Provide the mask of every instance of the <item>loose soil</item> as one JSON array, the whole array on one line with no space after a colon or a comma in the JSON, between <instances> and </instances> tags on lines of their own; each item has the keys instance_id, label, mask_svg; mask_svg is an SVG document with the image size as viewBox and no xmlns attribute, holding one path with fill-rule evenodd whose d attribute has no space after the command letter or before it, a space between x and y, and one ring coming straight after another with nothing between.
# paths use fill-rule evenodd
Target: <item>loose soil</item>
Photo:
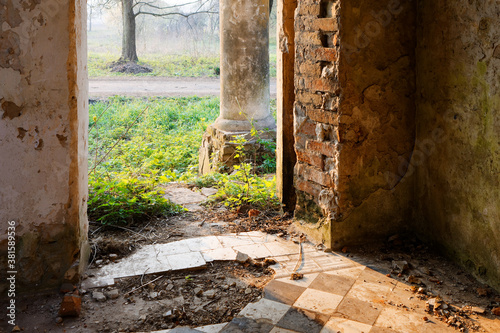
<instances>
[{"instance_id":1,"label":"loose soil","mask_svg":"<svg viewBox=\"0 0 500 333\"><path fill-rule=\"evenodd\" d=\"M117 72L130 74L134 74L149 73L153 71L150 67L140 65L136 63L132 62L124 62L118 61L110 64L109 67L111 68L111 72Z\"/></svg>"},{"instance_id":2,"label":"loose soil","mask_svg":"<svg viewBox=\"0 0 500 333\"><path fill-rule=\"evenodd\" d=\"M115 300L108 300L106 305L96 302L89 294L84 296L83 305L93 322L86 324L96 332L109 332L152 331L172 328L178 326L202 326L220 323L228 322L250 302L254 302L262 297L263 287L272 279L273 273L271 269L261 266L261 261L256 264L245 264L216 262L203 270L192 272L180 272L122 279L113 287L92 289L92 292L102 292L108 296L113 289L118 289L120 297ZM116 309L118 305L122 311L129 309L138 309L128 315L110 316L107 311L103 311L103 307Z\"/></svg>"}]
</instances>

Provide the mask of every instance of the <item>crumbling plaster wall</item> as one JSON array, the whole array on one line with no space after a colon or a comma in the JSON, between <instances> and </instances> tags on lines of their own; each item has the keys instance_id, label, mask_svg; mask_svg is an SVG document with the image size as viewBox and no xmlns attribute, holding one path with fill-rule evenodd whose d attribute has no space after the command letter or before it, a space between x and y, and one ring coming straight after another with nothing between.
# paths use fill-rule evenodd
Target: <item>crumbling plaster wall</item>
<instances>
[{"instance_id":1,"label":"crumbling plaster wall","mask_svg":"<svg viewBox=\"0 0 500 333\"><path fill-rule=\"evenodd\" d=\"M488 281L499 290L500 283L500 98L500 4L496 1L464 0L456 1L435 0L431 1L419 1L418 48L418 90L417 145L419 153L412 160L412 166L416 172L416 228L423 236L440 244L448 253L480 278Z\"/></svg>"},{"instance_id":2,"label":"crumbling plaster wall","mask_svg":"<svg viewBox=\"0 0 500 333\"><path fill-rule=\"evenodd\" d=\"M410 158L415 138L414 118L415 114L414 96L415 84L415 1L400 2L392 0L336 1L300 0L296 14L296 59L295 82L296 92L295 115L295 145L298 162L295 169L295 183L298 199L296 213L297 219L318 222L306 228L333 248L340 248L346 244L356 244L395 232L408 222L411 215L410 203L412 198L411 181L400 181L406 173L408 163L402 163Z\"/></svg>"},{"instance_id":3,"label":"crumbling plaster wall","mask_svg":"<svg viewBox=\"0 0 500 333\"><path fill-rule=\"evenodd\" d=\"M1 267L7 267L7 222L16 221L16 255L17 285L21 292L57 287L65 275L69 279L78 278L78 260L83 258L86 251L80 251L80 246L86 244L87 231L86 208L87 189L86 144L86 131L88 126L86 64L86 2L82 0L71 1L61 0L0 0L0 215L0 249ZM1 278L0 289L4 290L6 279Z\"/></svg>"}]
</instances>

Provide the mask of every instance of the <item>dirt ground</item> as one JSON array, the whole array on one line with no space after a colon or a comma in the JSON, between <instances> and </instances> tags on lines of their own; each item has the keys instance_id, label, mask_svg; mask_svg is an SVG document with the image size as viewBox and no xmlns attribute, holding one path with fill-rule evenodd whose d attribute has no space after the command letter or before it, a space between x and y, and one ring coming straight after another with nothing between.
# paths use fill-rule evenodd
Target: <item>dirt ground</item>
<instances>
[{"instance_id":1,"label":"dirt ground","mask_svg":"<svg viewBox=\"0 0 500 333\"><path fill-rule=\"evenodd\" d=\"M230 321L245 305L262 297L262 289L272 279L273 271L261 264L242 264L231 262L219 263L198 271L174 272L123 279L110 287L76 291L82 296L82 312L79 318L59 317L58 313L63 294L39 295L20 300L18 319L19 327L25 332L130 332L166 329L178 326L199 326ZM431 248L415 239L395 235L382 244L344 249L342 255L398 280L413 284L415 297L429 302L428 314L429 320L442 320L462 332L481 332L490 322L500 320L491 312L500 305L500 296L491 288L480 283L453 263L437 254ZM286 239L299 236L291 231L291 216L272 213L249 217L244 207L238 214L221 207L200 212L189 212L165 219L154 219L140 226L116 227L105 227L92 223L89 234L92 248L90 267L97 267L130 254L136 249L147 244L165 243L198 236L257 230L275 234ZM412 311L412 300L395 301L389 300L387 304ZM0 325L7 332L5 319L1 318ZM99 301L99 293L106 296L106 300Z\"/></svg>"}]
</instances>

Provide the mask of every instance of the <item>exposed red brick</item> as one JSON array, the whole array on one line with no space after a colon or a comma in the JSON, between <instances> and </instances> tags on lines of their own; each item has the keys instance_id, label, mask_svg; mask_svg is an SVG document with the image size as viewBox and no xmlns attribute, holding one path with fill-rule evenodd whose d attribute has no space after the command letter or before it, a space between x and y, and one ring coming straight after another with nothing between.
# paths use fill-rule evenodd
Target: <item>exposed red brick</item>
<instances>
[{"instance_id":1,"label":"exposed red brick","mask_svg":"<svg viewBox=\"0 0 500 333\"><path fill-rule=\"evenodd\" d=\"M307 4L303 2L300 2L297 11L299 15L310 15L319 16L320 12L320 4L319 2Z\"/></svg>"},{"instance_id":2,"label":"exposed red brick","mask_svg":"<svg viewBox=\"0 0 500 333\"><path fill-rule=\"evenodd\" d=\"M297 156L297 160L300 162L304 162L310 165L315 166L321 169L325 168L324 167L324 160L323 155L308 151L300 149L297 149L296 152Z\"/></svg>"},{"instance_id":3,"label":"exposed red brick","mask_svg":"<svg viewBox=\"0 0 500 333\"><path fill-rule=\"evenodd\" d=\"M312 122L309 120L305 120L299 127L297 130L297 132L308 136L315 137L316 137L316 124Z\"/></svg>"},{"instance_id":4,"label":"exposed red brick","mask_svg":"<svg viewBox=\"0 0 500 333\"><path fill-rule=\"evenodd\" d=\"M321 186L305 180L299 178L295 178L294 180L294 184L297 189L311 195L315 198L319 197L320 191L321 193L322 188Z\"/></svg>"},{"instance_id":5,"label":"exposed red brick","mask_svg":"<svg viewBox=\"0 0 500 333\"><path fill-rule=\"evenodd\" d=\"M295 45L301 45L305 48L312 46L322 46L321 35L319 32L298 32L296 35L295 39L297 44Z\"/></svg>"},{"instance_id":6,"label":"exposed red brick","mask_svg":"<svg viewBox=\"0 0 500 333\"><path fill-rule=\"evenodd\" d=\"M298 134L296 135L295 136L295 147L300 148L305 148L307 140L303 135Z\"/></svg>"},{"instance_id":7,"label":"exposed red brick","mask_svg":"<svg viewBox=\"0 0 500 333\"><path fill-rule=\"evenodd\" d=\"M338 114L335 112L327 110L309 108L307 112L307 116L312 120L317 122L326 123L324 124L338 125Z\"/></svg>"},{"instance_id":8,"label":"exposed red brick","mask_svg":"<svg viewBox=\"0 0 500 333\"><path fill-rule=\"evenodd\" d=\"M296 164L296 174L300 175L307 180L308 180L326 187L333 187L333 182L329 174L318 168L301 163Z\"/></svg>"},{"instance_id":9,"label":"exposed red brick","mask_svg":"<svg viewBox=\"0 0 500 333\"><path fill-rule=\"evenodd\" d=\"M314 20L313 19L311 26L312 30L317 30L331 32L338 31L338 26L336 18L319 18Z\"/></svg>"},{"instance_id":10,"label":"exposed red brick","mask_svg":"<svg viewBox=\"0 0 500 333\"><path fill-rule=\"evenodd\" d=\"M317 107L321 106L322 102L322 98L321 94L309 92L310 91L299 90L296 94L296 100L301 102L305 104L312 104Z\"/></svg>"},{"instance_id":11,"label":"exposed red brick","mask_svg":"<svg viewBox=\"0 0 500 333\"><path fill-rule=\"evenodd\" d=\"M337 149L333 143L329 142L309 141L309 139L306 143L306 149L309 150L314 151L323 155L325 155L329 157L334 157Z\"/></svg>"},{"instance_id":12,"label":"exposed red brick","mask_svg":"<svg viewBox=\"0 0 500 333\"><path fill-rule=\"evenodd\" d=\"M300 74L308 76L312 76L319 77L321 74L321 68L320 64L317 63L313 64L305 62L300 64L298 70Z\"/></svg>"},{"instance_id":13,"label":"exposed red brick","mask_svg":"<svg viewBox=\"0 0 500 333\"><path fill-rule=\"evenodd\" d=\"M338 82L330 79L320 78L312 80L309 84L306 80L306 87L314 91L332 92L334 93L338 90L339 86L338 87Z\"/></svg>"},{"instance_id":14,"label":"exposed red brick","mask_svg":"<svg viewBox=\"0 0 500 333\"><path fill-rule=\"evenodd\" d=\"M315 49L311 51L311 55L315 60L320 61L326 61L333 62L337 60L337 50L333 48L315 48Z\"/></svg>"}]
</instances>

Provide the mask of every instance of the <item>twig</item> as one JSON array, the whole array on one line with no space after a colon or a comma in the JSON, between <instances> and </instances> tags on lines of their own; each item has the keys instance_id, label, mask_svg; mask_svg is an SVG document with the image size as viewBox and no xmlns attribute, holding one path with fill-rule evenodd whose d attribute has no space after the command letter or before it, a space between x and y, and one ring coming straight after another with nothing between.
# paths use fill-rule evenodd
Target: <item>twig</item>
<instances>
[{"instance_id":1,"label":"twig","mask_svg":"<svg viewBox=\"0 0 500 333\"><path fill-rule=\"evenodd\" d=\"M128 228L118 226L114 225L108 225L115 228L117 228L122 229L138 235L142 237L147 240L148 240L150 239L145 236L135 231Z\"/></svg>"},{"instance_id":2,"label":"twig","mask_svg":"<svg viewBox=\"0 0 500 333\"><path fill-rule=\"evenodd\" d=\"M124 133L115 143L106 153L101 159L97 162L89 173L89 174L93 172L97 167L111 152L126 135L128 132L132 127L144 113L149 107L148 105L136 118L128 127Z\"/></svg>"},{"instance_id":3,"label":"twig","mask_svg":"<svg viewBox=\"0 0 500 333\"><path fill-rule=\"evenodd\" d=\"M124 294L127 295L128 295L139 289L140 289L158 280L164 276L160 276L155 279L147 283L135 288L130 291Z\"/></svg>"},{"instance_id":4,"label":"twig","mask_svg":"<svg viewBox=\"0 0 500 333\"><path fill-rule=\"evenodd\" d=\"M302 260L302 239L300 239L299 242L299 257L294 269L291 275L291 278L292 280L296 278L293 277L298 275L297 271Z\"/></svg>"},{"instance_id":5,"label":"twig","mask_svg":"<svg viewBox=\"0 0 500 333\"><path fill-rule=\"evenodd\" d=\"M89 132L95 127L99 120L106 111L107 113L107 111L111 106L112 105L108 105L108 106L96 119L94 123L91 127L88 132Z\"/></svg>"}]
</instances>

